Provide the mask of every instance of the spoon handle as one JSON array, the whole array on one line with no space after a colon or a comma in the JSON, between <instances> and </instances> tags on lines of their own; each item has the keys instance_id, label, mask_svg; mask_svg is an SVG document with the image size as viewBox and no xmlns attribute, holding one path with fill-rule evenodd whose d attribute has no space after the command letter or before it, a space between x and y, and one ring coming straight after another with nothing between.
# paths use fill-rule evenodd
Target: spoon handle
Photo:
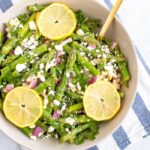
<instances>
[{"instance_id":1,"label":"spoon handle","mask_svg":"<svg viewBox=\"0 0 150 150\"><path fill-rule=\"evenodd\" d=\"M111 24L114 18L116 13L117 13L117 9L118 10L120 6L123 1L124 0L117 0L110 13L109 16L108 16L106 21L102 28L101 32L99 34L98 39L101 40L102 40L104 36Z\"/></svg>"}]
</instances>

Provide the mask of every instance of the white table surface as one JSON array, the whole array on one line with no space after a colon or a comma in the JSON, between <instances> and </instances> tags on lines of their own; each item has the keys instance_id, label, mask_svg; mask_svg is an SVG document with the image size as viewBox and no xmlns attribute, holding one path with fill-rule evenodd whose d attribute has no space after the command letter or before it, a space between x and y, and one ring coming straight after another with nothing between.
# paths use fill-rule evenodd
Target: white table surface
<instances>
[{"instance_id":1,"label":"white table surface","mask_svg":"<svg viewBox=\"0 0 150 150\"><path fill-rule=\"evenodd\" d=\"M140 51L140 52L145 51L144 55L142 56L146 59L144 60L150 64L150 40L150 0L124 0L124 3L120 9L119 14L121 17L121 19L125 27L128 31L131 37L134 42L138 47ZM12 140L5 135L0 131L0 150L21 150L18 144L17 144ZM130 145L126 150L141 150L141 149L145 150L149 150L150 142L150 137L148 137L145 139L135 144ZM114 2L116 1L114 0L113 0Z\"/></svg>"}]
</instances>

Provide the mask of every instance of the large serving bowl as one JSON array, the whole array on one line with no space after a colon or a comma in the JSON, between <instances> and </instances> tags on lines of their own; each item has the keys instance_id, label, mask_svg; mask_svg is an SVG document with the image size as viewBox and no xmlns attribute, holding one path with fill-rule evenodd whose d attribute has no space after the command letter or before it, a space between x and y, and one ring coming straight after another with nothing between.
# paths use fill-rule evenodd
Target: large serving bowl
<instances>
[{"instance_id":1,"label":"large serving bowl","mask_svg":"<svg viewBox=\"0 0 150 150\"><path fill-rule=\"evenodd\" d=\"M121 50L128 60L129 69L131 73L131 77L132 77L129 84L129 88L123 88L124 94L125 92L125 97L122 101L122 106L120 111L116 116L115 118L110 121L101 124L100 131L100 132L97 136L97 138L93 141L88 141L81 145L61 144L59 144L57 140L52 139L48 139L35 141L31 140L24 135L24 134L20 132L20 130L7 121L1 112L0 113L0 128L4 133L17 142L31 149L36 150L42 150L40 149L47 150L79 150L86 149L96 144L101 141L107 136L113 132L120 124L128 112L134 99L137 87L138 73L137 61L135 51L130 38L128 34L122 25L118 20L117 17L112 24L108 32L107 31L107 36L111 39L118 42L120 46ZM104 22L109 13L109 12L100 2L100 0L43 0L22 0L20 3L14 6L5 13L0 19L0 28L3 32L3 24L7 22L12 18L16 16L21 13L23 13L27 11L27 6L33 4L38 3L45 4L49 3L53 1L62 2L66 4L70 7L75 10L81 9L88 17L95 18L100 18Z\"/></svg>"}]
</instances>

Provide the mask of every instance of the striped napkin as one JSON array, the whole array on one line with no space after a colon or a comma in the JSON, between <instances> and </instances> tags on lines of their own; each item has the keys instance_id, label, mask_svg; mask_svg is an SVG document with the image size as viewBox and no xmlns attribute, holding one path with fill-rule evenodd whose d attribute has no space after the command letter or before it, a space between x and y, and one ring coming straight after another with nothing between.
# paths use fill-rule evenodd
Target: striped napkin
<instances>
[{"instance_id":1,"label":"striped napkin","mask_svg":"<svg viewBox=\"0 0 150 150\"><path fill-rule=\"evenodd\" d=\"M147 65L150 64L150 43L148 40L148 35L150 35L150 29L149 31L150 23L150 19L143 19L150 17L150 1L146 0L143 3L143 0L134 0L130 1L126 1L125 0L118 13L117 16L121 21L129 32L132 39L135 44L135 46L138 58L139 68L139 74L140 72L139 81L138 91L136 97L131 109L119 128L111 135L104 140L93 147L89 148L89 150L122 150L126 149L132 143L134 143L143 139L150 135L150 102L148 98L150 90L150 66ZM0 146L0 150L9 150L9 149L18 150L20 149L17 144L13 142L7 137L0 133L0 138L1 142L5 143L5 147ZM14 4L20 1L18 0L0 0L0 16L3 13ZM116 0L100 0L110 9L112 7ZM21 147L22 150L24 150L27 148ZM6 147L10 147L7 149Z\"/></svg>"}]
</instances>

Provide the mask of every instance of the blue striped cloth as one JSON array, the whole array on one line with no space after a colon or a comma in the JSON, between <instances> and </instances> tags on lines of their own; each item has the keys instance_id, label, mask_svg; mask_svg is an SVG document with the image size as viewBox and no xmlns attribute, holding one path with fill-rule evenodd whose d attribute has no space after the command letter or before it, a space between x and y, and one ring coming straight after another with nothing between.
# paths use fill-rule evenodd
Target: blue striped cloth
<instances>
[{"instance_id":1,"label":"blue striped cloth","mask_svg":"<svg viewBox=\"0 0 150 150\"><path fill-rule=\"evenodd\" d=\"M138 16L137 14L136 7L138 8L137 10L139 11L140 3L147 3L142 0L138 0L139 6L139 7L136 6L137 1L135 0L131 0L133 1L124 1L123 5L120 9L117 15L117 16L122 22L125 26L131 35L132 38L135 44L138 60L140 71L139 83L138 90L135 100L132 107L119 128L111 135L108 137L103 141L99 143L95 146L88 149L89 150L123 150L127 148L130 144L141 140L146 137L150 135L150 102L148 96L149 98L150 86L150 69L148 65L150 62L149 57L150 59L150 50L144 45L146 44L141 44L146 41L139 41L140 37L137 36L136 33L141 32L140 36L141 36L146 39L142 32L143 27L138 24L136 24L136 30L135 27L131 25L136 23L137 19L133 17L139 16L140 18L140 12ZM18 2L20 0L0 0L0 9L1 7L0 14L2 14L3 13L14 4ZM110 9L111 9L115 0L100 0ZM135 12L136 10L135 16L134 13L133 9L134 11L133 5L135 5ZM127 12L129 15L124 16ZM134 19L134 23L132 23L133 18ZM128 7L128 12L127 10ZM150 19L149 22L150 24Z\"/></svg>"}]
</instances>

